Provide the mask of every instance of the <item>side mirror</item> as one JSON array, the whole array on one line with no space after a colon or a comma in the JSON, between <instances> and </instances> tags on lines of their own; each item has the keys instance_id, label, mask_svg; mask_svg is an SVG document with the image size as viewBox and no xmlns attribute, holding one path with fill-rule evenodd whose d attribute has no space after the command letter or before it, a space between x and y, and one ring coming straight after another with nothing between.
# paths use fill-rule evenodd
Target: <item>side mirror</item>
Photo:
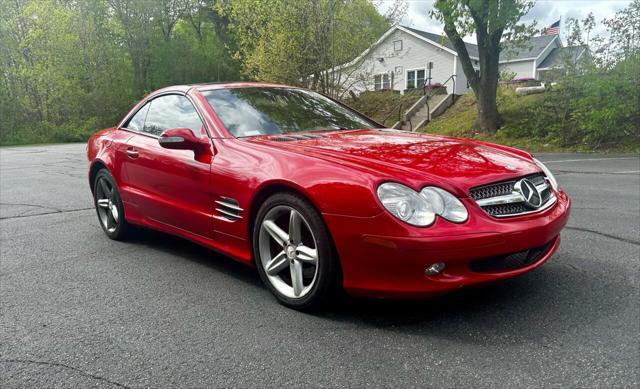
<instances>
[{"instance_id":1,"label":"side mirror","mask_svg":"<svg viewBox=\"0 0 640 389\"><path fill-rule=\"evenodd\" d=\"M171 128L173 129L168 129L163 132L158 140L159 144L164 148L171 149L192 150L198 154L208 148L209 144L206 140L196 137L190 129L186 128Z\"/></svg>"}]
</instances>

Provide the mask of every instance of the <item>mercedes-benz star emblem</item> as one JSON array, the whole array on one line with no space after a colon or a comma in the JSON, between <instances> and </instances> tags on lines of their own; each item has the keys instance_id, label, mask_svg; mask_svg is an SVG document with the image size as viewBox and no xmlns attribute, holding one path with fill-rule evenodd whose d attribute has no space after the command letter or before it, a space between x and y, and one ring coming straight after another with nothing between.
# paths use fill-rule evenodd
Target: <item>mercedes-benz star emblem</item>
<instances>
[{"instance_id":1,"label":"mercedes-benz star emblem","mask_svg":"<svg viewBox=\"0 0 640 389\"><path fill-rule=\"evenodd\" d=\"M539 192L536 187L532 182L527 179L523 179L515 183L514 190L521 194L523 198L526 205L534 209L539 208L542 204L542 198Z\"/></svg>"}]
</instances>

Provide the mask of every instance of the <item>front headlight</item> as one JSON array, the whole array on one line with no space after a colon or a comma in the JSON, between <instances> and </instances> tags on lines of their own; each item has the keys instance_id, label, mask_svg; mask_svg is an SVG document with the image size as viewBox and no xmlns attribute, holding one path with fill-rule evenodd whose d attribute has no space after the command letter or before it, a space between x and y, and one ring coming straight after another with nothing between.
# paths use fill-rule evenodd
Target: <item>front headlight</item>
<instances>
[{"instance_id":1,"label":"front headlight","mask_svg":"<svg viewBox=\"0 0 640 389\"><path fill-rule=\"evenodd\" d=\"M541 168L541 169L548 179L553 189L556 191L558 190L558 185L557 181L554 176L548 168L540 161L535 158L533 158L533 159L537 166Z\"/></svg>"},{"instance_id":2,"label":"front headlight","mask_svg":"<svg viewBox=\"0 0 640 389\"><path fill-rule=\"evenodd\" d=\"M454 222L463 222L467 220L468 214L466 209L462 203L454 196L448 192L440 188L434 187L425 187L419 193L402 184L388 182L380 185L377 190L378 197L385 208L393 215L404 222L416 226L427 226L433 223L437 215Z\"/></svg>"}]
</instances>

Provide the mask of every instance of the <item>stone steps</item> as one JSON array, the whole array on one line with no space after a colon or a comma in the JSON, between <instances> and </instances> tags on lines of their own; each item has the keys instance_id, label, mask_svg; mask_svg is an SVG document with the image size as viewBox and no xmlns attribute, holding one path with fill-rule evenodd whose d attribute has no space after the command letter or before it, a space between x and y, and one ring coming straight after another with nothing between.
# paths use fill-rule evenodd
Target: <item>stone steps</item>
<instances>
[{"instance_id":1,"label":"stone steps","mask_svg":"<svg viewBox=\"0 0 640 389\"><path fill-rule=\"evenodd\" d=\"M414 131L429 121L429 119L435 116L434 114L440 114L445 110L440 105L443 101L449 98L452 100L452 95L434 95L429 98L428 103L428 109L426 103L407 120L400 124L400 129L407 131Z\"/></svg>"}]
</instances>

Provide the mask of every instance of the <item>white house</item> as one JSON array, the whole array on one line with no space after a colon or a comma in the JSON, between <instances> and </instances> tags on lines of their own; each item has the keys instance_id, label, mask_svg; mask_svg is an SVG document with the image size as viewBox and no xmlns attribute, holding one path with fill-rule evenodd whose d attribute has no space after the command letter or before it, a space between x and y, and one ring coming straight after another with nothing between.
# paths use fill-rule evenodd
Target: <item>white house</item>
<instances>
[{"instance_id":1,"label":"white house","mask_svg":"<svg viewBox=\"0 0 640 389\"><path fill-rule=\"evenodd\" d=\"M387 31L379 40L352 61L335 69L334 78L339 81L343 88L358 93L367 90L393 89L403 92L413 88L420 88L427 83L440 83L446 86L448 93L463 94L470 90L456 51L446 35L439 35L403 26L396 26ZM501 71L506 70L515 73L515 77L539 79L543 72L562 66L564 51L574 60L578 59L587 51L585 46L564 47L558 35L545 35L531 38L522 48L506 49L501 53L499 65ZM478 50L475 44L465 43L474 66L478 66Z\"/></svg>"}]
</instances>

